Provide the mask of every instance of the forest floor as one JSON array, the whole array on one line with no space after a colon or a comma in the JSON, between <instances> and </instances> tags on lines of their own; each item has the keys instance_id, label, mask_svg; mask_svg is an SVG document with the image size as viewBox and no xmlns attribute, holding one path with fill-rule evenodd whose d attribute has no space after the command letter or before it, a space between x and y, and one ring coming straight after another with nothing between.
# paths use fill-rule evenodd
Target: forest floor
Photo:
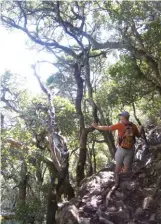
<instances>
[{"instance_id":1,"label":"forest floor","mask_svg":"<svg viewBox=\"0 0 161 224\"><path fill-rule=\"evenodd\" d=\"M114 178L114 174L110 167L107 167L96 174L83 180L79 189L78 188L77 196L70 201L63 204L59 209L57 213L57 224L78 224L76 223L84 224L131 224L161 224L161 127L150 126L148 130L147 138L150 146L146 145L143 140L138 140L136 147L136 154L133 165L133 174L121 174L118 186L111 195L109 201L108 196L110 191L115 184Z\"/></svg>"}]
</instances>

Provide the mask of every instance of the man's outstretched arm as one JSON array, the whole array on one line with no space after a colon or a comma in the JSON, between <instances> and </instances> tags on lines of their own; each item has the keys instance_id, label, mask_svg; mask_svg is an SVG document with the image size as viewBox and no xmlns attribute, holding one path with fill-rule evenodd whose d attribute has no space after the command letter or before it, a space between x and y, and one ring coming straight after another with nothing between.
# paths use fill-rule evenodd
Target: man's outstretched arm
<instances>
[{"instance_id":1,"label":"man's outstretched arm","mask_svg":"<svg viewBox=\"0 0 161 224\"><path fill-rule=\"evenodd\" d=\"M91 126L96 129L99 130L106 131L110 130L110 127L108 126L100 126L96 123L92 123Z\"/></svg>"}]
</instances>

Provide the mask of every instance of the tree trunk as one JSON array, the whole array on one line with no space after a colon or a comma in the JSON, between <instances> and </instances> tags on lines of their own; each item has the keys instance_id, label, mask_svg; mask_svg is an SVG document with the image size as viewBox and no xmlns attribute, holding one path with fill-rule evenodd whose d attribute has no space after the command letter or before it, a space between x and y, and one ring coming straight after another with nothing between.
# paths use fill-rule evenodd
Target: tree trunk
<instances>
[{"instance_id":1,"label":"tree trunk","mask_svg":"<svg viewBox=\"0 0 161 224\"><path fill-rule=\"evenodd\" d=\"M77 175L76 178L77 182L77 186L79 186L82 179L85 177L84 172L84 168L86 160L87 148L86 143L87 145L87 137L88 133L86 129L84 129L83 128L82 133L80 137L80 150L77 166L76 171Z\"/></svg>"},{"instance_id":2,"label":"tree trunk","mask_svg":"<svg viewBox=\"0 0 161 224\"><path fill-rule=\"evenodd\" d=\"M104 137L105 142L108 146L111 157L114 158L115 153L116 149L113 136L112 133L107 132L103 131L102 130L102 134Z\"/></svg>"},{"instance_id":3,"label":"tree trunk","mask_svg":"<svg viewBox=\"0 0 161 224\"><path fill-rule=\"evenodd\" d=\"M132 105L134 114L134 116L139 125L142 125L139 119L136 114L135 104L133 101ZM145 131L143 128L142 132L143 138L145 142L146 145L148 146L148 144L149 146L148 141L146 137Z\"/></svg>"},{"instance_id":4,"label":"tree trunk","mask_svg":"<svg viewBox=\"0 0 161 224\"><path fill-rule=\"evenodd\" d=\"M69 154L66 154L66 162L64 159L64 164L62 165L64 165L59 173L58 182L57 186L56 187L56 191L60 198L61 198L61 195L64 194L64 196L68 198L68 200L69 200L75 196L73 187L71 186L69 178L69 168L68 170L69 166Z\"/></svg>"},{"instance_id":5,"label":"tree trunk","mask_svg":"<svg viewBox=\"0 0 161 224\"><path fill-rule=\"evenodd\" d=\"M115 152L116 150L114 138L112 133L108 131L104 132L106 131L100 131L102 134L104 138L106 144L107 144L112 158L114 158ZM103 112L100 107L100 106L98 107L101 118L101 121L104 126L106 123ZM110 124L109 120L107 125L110 125L109 122Z\"/></svg>"},{"instance_id":6,"label":"tree trunk","mask_svg":"<svg viewBox=\"0 0 161 224\"><path fill-rule=\"evenodd\" d=\"M1 112L1 132L4 127L4 116Z\"/></svg>"},{"instance_id":7,"label":"tree trunk","mask_svg":"<svg viewBox=\"0 0 161 224\"><path fill-rule=\"evenodd\" d=\"M94 171L93 173L93 165L92 161L93 153L92 148L88 147L88 155L87 153L88 157L88 169L87 176L89 176L93 175Z\"/></svg>"},{"instance_id":8,"label":"tree trunk","mask_svg":"<svg viewBox=\"0 0 161 224\"><path fill-rule=\"evenodd\" d=\"M47 211L46 224L56 224L55 216L57 208L56 192L56 190L54 182L54 177L51 177L51 184L49 188L48 195Z\"/></svg>"},{"instance_id":9,"label":"tree trunk","mask_svg":"<svg viewBox=\"0 0 161 224\"><path fill-rule=\"evenodd\" d=\"M92 144L92 148L93 162L93 173L96 173L96 167L97 169L96 165L96 161L95 148L95 142L94 140Z\"/></svg>"},{"instance_id":10,"label":"tree trunk","mask_svg":"<svg viewBox=\"0 0 161 224\"><path fill-rule=\"evenodd\" d=\"M25 161L23 161L21 165L21 169L20 174L21 180L19 186L19 202L25 204L26 197L27 181L27 166Z\"/></svg>"},{"instance_id":11,"label":"tree trunk","mask_svg":"<svg viewBox=\"0 0 161 224\"><path fill-rule=\"evenodd\" d=\"M85 128L84 117L82 110L82 106L81 105L83 97L83 80L81 76L81 68L78 63L75 63L73 67L74 67L74 75L77 86L77 92L76 101L75 106L76 104L76 110L79 117L80 133L80 148L79 157L76 170L76 175L77 185L78 187L81 181L84 177L84 168L86 160L87 147L86 146L87 140L87 136L89 131L86 130L89 130Z\"/></svg>"},{"instance_id":12,"label":"tree trunk","mask_svg":"<svg viewBox=\"0 0 161 224\"><path fill-rule=\"evenodd\" d=\"M68 199L69 200L73 198L75 196L74 189L70 183L69 179L69 175L67 175L65 179L63 181L58 189L57 194L57 195L59 198L59 200L64 193L64 197ZM58 183L59 185L59 182Z\"/></svg>"}]
</instances>

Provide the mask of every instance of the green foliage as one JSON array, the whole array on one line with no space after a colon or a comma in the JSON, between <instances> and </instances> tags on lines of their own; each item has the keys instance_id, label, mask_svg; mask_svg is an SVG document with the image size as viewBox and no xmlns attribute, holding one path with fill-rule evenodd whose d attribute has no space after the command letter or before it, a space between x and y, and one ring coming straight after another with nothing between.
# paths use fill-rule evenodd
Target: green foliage
<instances>
[{"instance_id":1,"label":"green foliage","mask_svg":"<svg viewBox=\"0 0 161 224\"><path fill-rule=\"evenodd\" d=\"M56 113L56 121L58 126L62 132L63 135L67 136L71 136L75 131L77 129L75 119L76 121L76 116L75 107L68 99L57 96L57 97L54 98L54 102Z\"/></svg>"},{"instance_id":2,"label":"green foliage","mask_svg":"<svg viewBox=\"0 0 161 224\"><path fill-rule=\"evenodd\" d=\"M107 165L111 160L111 158L107 145L103 143L99 144L97 142L96 147L96 163L97 171L98 171L106 167Z\"/></svg>"},{"instance_id":3,"label":"green foliage","mask_svg":"<svg viewBox=\"0 0 161 224\"><path fill-rule=\"evenodd\" d=\"M18 202L16 208L16 219L20 221L21 224L28 224L28 223L33 221L36 217L38 213L39 213L40 217L41 215L42 214L38 212L42 211L41 210L41 201L38 199L35 199L31 200L26 203ZM41 220L39 216L39 221Z\"/></svg>"},{"instance_id":4,"label":"green foliage","mask_svg":"<svg viewBox=\"0 0 161 224\"><path fill-rule=\"evenodd\" d=\"M57 85L61 84L60 83L64 81L64 77L62 73L57 73L53 75L48 78L46 83L48 84L46 85L49 85L50 88L50 85L55 85L53 84Z\"/></svg>"}]
</instances>

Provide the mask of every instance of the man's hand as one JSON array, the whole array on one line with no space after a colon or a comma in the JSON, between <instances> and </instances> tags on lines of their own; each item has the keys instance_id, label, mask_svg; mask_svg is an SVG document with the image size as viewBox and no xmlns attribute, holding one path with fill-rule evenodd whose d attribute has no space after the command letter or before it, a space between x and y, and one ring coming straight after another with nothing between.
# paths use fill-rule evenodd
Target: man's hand
<instances>
[{"instance_id":1,"label":"man's hand","mask_svg":"<svg viewBox=\"0 0 161 224\"><path fill-rule=\"evenodd\" d=\"M91 124L92 127L98 130L103 131L108 131L109 129L109 127L107 126L101 126L99 125L95 122Z\"/></svg>"},{"instance_id":2,"label":"man's hand","mask_svg":"<svg viewBox=\"0 0 161 224\"><path fill-rule=\"evenodd\" d=\"M94 128L97 129L98 124L95 122L94 122L90 125Z\"/></svg>"}]
</instances>

